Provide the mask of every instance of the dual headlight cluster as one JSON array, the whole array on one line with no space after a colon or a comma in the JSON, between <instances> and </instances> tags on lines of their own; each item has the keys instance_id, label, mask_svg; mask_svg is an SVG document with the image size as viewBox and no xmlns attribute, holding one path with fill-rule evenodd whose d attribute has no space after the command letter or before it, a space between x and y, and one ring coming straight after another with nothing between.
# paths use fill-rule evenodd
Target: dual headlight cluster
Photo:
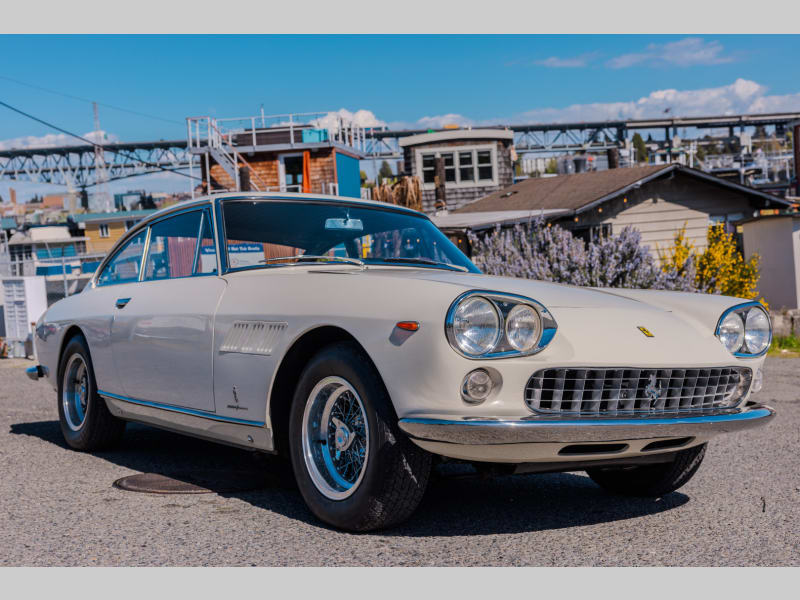
<instances>
[{"instance_id":1,"label":"dual headlight cluster","mask_svg":"<svg viewBox=\"0 0 800 600\"><path fill-rule=\"evenodd\" d=\"M470 291L458 297L450 307L446 320L446 333L451 346L467 358L499 358L533 354L542 350L554 336L557 326L552 316L543 305L531 299L511 294L479 291Z\"/></svg>"},{"instance_id":2,"label":"dual headlight cluster","mask_svg":"<svg viewBox=\"0 0 800 600\"><path fill-rule=\"evenodd\" d=\"M772 332L769 318L766 312L759 303L754 302L734 307L725 312L720 319L717 328L716 335L728 351L738 356L760 356L766 352L771 342Z\"/></svg>"}]
</instances>

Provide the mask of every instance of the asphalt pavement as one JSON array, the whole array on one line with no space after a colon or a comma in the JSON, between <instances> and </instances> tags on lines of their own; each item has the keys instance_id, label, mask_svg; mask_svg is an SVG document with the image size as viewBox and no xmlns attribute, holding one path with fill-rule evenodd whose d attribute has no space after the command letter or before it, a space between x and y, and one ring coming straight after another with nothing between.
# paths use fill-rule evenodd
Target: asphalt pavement
<instances>
[{"instance_id":1,"label":"asphalt pavement","mask_svg":"<svg viewBox=\"0 0 800 600\"><path fill-rule=\"evenodd\" d=\"M764 389L756 398L777 408L778 416L768 427L715 438L697 475L680 490L657 500L618 498L600 490L582 473L512 476L483 479L458 466L440 469L416 514L399 528L370 534L341 533L318 522L305 507L285 464L270 458L137 425L129 425L122 445L114 451L91 454L70 451L63 442L57 420L56 395L46 383L27 380L23 370L31 361L0 361L0 565L218 566L229 565L295 566L409 565L686 566L800 565L800 359L768 358ZM120 477L148 471L185 479L200 475L216 493L190 495L157 495L124 491L111 485Z\"/></svg>"}]
</instances>

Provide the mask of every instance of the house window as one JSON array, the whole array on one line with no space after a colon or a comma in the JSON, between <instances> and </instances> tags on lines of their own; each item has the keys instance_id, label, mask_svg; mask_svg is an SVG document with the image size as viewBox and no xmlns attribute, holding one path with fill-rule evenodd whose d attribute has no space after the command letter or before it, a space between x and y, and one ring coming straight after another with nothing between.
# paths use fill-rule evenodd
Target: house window
<instances>
[{"instance_id":1,"label":"house window","mask_svg":"<svg viewBox=\"0 0 800 600\"><path fill-rule=\"evenodd\" d=\"M476 147L467 147L431 149L418 155L418 169L421 174L423 183L429 189L434 186L435 178L436 159L440 157L444 160L445 176L445 181L448 187L456 186L495 185L497 180L496 173L496 151L492 146L480 146Z\"/></svg>"},{"instance_id":2,"label":"house window","mask_svg":"<svg viewBox=\"0 0 800 600\"><path fill-rule=\"evenodd\" d=\"M135 224L135 221L133 220L129 220L125 221L125 231L127 231L131 229Z\"/></svg>"},{"instance_id":3,"label":"house window","mask_svg":"<svg viewBox=\"0 0 800 600\"><path fill-rule=\"evenodd\" d=\"M484 181L493 179L493 169L491 151L477 151L478 175L478 179Z\"/></svg>"},{"instance_id":4,"label":"house window","mask_svg":"<svg viewBox=\"0 0 800 600\"><path fill-rule=\"evenodd\" d=\"M434 154L423 154L422 159L422 164L423 182L426 183L431 183L431 184L435 182L435 160L436 158Z\"/></svg>"},{"instance_id":5,"label":"house window","mask_svg":"<svg viewBox=\"0 0 800 600\"><path fill-rule=\"evenodd\" d=\"M456 182L456 169L454 159L454 155L451 153L445 153L440 156L444 159L445 181L451 183Z\"/></svg>"},{"instance_id":6,"label":"house window","mask_svg":"<svg viewBox=\"0 0 800 600\"><path fill-rule=\"evenodd\" d=\"M459 152L459 166L460 182L471 182L475 180L473 157L473 152Z\"/></svg>"},{"instance_id":7,"label":"house window","mask_svg":"<svg viewBox=\"0 0 800 600\"><path fill-rule=\"evenodd\" d=\"M99 227L99 234L100 238L107 238L110 236L109 232L109 228L108 224L100 224Z\"/></svg>"}]
</instances>

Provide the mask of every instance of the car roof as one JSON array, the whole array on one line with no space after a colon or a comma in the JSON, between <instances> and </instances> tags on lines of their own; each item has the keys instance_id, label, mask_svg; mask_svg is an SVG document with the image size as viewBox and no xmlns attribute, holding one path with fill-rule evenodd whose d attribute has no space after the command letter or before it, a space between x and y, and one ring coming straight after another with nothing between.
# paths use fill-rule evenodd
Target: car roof
<instances>
[{"instance_id":1,"label":"car roof","mask_svg":"<svg viewBox=\"0 0 800 600\"><path fill-rule=\"evenodd\" d=\"M428 217L424 213L405 207L388 203L349 197L306 193L280 192L229 192L203 196L190 200L183 201L158 210L142 220L142 224L158 218L163 215L192 206L201 206L205 204L214 203L228 199L270 199L283 200L295 202L312 201L316 203L322 201L337 204L364 205L362 206L404 212L418 216Z\"/></svg>"}]
</instances>

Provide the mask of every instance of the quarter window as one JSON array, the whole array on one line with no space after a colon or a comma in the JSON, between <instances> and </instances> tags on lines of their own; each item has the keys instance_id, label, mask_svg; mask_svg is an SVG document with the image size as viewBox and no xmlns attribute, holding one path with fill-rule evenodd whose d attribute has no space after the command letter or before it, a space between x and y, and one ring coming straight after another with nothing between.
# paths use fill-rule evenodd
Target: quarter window
<instances>
[{"instance_id":1,"label":"quarter window","mask_svg":"<svg viewBox=\"0 0 800 600\"><path fill-rule=\"evenodd\" d=\"M126 243L106 265L97 280L97 285L101 286L132 282L138 281L146 236L146 228Z\"/></svg>"},{"instance_id":2,"label":"quarter window","mask_svg":"<svg viewBox=\"0 0 800 600\"><path fill-rule=\"evenodd\" d=\"M202 222L203 211L195 211L177 215L158 222L151 226L151 233L147 257L145 263L144 280L156 280L186 277L193 275L194 269L200 259L197 254L198 246L198 239Z\"/></svg>"},{"instance_id":3,"label":"quarter window","mask_svg":"<svg viewBox=\"0 0 800 600\"><path fill-rule=\"evenodd\" d=\"M214 239L212 224L209 213L204 211L202 214L202 231L200 239L200 246L197 255L197 259L194 272L196 274L217 274L217 269L216 246Z\"/></svg>"}]
</instances>

